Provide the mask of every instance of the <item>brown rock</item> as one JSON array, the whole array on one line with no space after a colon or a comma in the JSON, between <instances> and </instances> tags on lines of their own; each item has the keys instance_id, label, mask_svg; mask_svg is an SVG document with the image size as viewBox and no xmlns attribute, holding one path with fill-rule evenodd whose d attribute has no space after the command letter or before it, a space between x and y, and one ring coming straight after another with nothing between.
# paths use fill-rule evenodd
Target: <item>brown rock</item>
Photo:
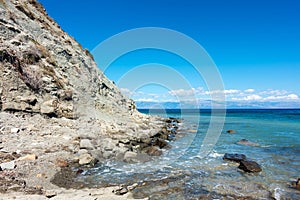
<instances>
[{"instance_id":1,"label":"brown rock","mask_svg":"<svg viewBox=\"0 0 300 200\"><path fill-rule=\"evenodd\" d=\"M38 157L34 154L28 154L28 155L21 157L16 160L20 161L32 161L37 159Z\"/></svg>"},{"instance_id":2,"label":"brown rock","mask_svg":"<svg viewBox=\"0 0 300 200\"><path fill-rule=\"evenodd\" d=\"M234 154L229 153L225 153L224 157L223 158L224 160L235 161L233 162L238 162L238 163L244 160L246 160L246 156L243 154L238 154L234 153Z\"/></svg>"},{"instance_id":3,"label":"brown rock","mask_svg":"<svg viewBox=\"0 0 300 200\"><path fill-rule=\"evenodd\" d=\"M155 146L152 146L148 148L146 152L148 155L153 156L161 156L162 154L162 150Z\"/></svg>"},{"instance_id":4,"label":"brown rock","mask_svg":"<svg viewBox=\"0 0 300 200\"><path fill-rule=\"evenodd\" d=\"M235 134L237 132L235 130L229 129L231 130L227 130L226 132L231 134Z\"/></svg>"},{"instance_id":5,"label":"brown rock","mask_svg":"<svg viewBox=\"0 0 300 200\"><path fill-rule=\"evenodd\" d=\"M300 178L298 178L297 182L296 180L296 185L295 185L297 189L299 189L300 191Z\"/></svg>"},{"instance_id":6,"label":"brown rock","mask_svg":"<svg viewBox=\"0 0 300 200\"><path fill-rule=\"evenodd\" d=\"M69 163L65 160L62 158L58 158L57 160L56 158L55 164L56 166L61 167L68 167L69 165Z\"/></svg>"},{"instance_id":7,"label":"brown rock","mask_svg":"<svg viewBox=\"0 0 300 200\"><path fill-rule=\"evenodd\" d=\"M242 161L241 161L239 166L238 168L243 170L243 171L251 173L258 172L262 171L262 170L259 164L254 161L250 161L244 160Z\"/></svg>"}]
</instances>

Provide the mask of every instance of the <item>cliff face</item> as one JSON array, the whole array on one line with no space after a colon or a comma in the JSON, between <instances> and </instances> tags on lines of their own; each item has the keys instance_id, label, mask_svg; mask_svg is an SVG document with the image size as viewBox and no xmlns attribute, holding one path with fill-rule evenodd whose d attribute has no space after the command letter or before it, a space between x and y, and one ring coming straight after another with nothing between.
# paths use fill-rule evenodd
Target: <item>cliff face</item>
<instances>
[{"instance_id":1,"label":"cliff face","mask_svg":"<svg viewBox=\"0 0 300 200\"><path fill-rule=\"evenodd\" d=\"M133 113L136 113L133 101L123 96L117 87L109 80L105 76L97 67L91 54L80 46L76 41L60 28L58 24L51 19L47 14L41 4L34 0L0 0L0 71L1 75L0 82L0 107L2 111L38 113L54 117L76 118L85 116L90 117L100 116L100 117L120 115L127 115L131 118Z\"/></svg>"}]
</instances>

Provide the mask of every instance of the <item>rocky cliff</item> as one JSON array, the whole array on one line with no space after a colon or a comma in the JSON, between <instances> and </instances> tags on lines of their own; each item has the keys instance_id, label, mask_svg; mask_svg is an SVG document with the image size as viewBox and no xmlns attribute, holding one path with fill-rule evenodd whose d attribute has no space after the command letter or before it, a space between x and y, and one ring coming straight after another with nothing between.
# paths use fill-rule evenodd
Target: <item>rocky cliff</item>
<instances>
[{"instance_id":1,"label":"rocky cliff","mask_svg":"<svg viewBox=\"0 0 300 200\"><path fill-rule=\"evenodd\" d=\"M96 65L91 54L58 26L47 14L41 4L34 0L14 0L16 1L0 0L0 40L1 38L0 51L1 74L0 83L1 87L0 94L1 95L0 104L1 110L5 111L37 113L54 117L76 118L82 115L90 113L95 110L99 111L103 114L115 115L119 113L129 115L136 111L133 101L123 96L115 85L103 75Z\"/></svg>"},{"instance_id":2,"label":"rocky cliff","mask_svg":"<svg viewBox=\"0 0 300 200\"><path fill-rule=\"evenodd\" d=\"M94 159L117 157L123 159L126 152L137 152L140 147L141 140L146 140L155 135L160 129L162 122L156 118L141 114L136 110L134 102L123 95L120 91L97 67L92 55L64 31L47 14L42 5L35 0L0 0L0 104L1 113L0 132L6 136L1 142L3 148L10 152L20 151L21 148L32 149L36 149L34 144L44 148L70 152L81 158L90 158L81 163L87 164ZM33 141L29 142L28 135L34 136ZM18 142L13 134L19 134ZM36 154L42 153L37 149ZM18 145L14 145L17 141Z\"/></svg>"}]
</instances>

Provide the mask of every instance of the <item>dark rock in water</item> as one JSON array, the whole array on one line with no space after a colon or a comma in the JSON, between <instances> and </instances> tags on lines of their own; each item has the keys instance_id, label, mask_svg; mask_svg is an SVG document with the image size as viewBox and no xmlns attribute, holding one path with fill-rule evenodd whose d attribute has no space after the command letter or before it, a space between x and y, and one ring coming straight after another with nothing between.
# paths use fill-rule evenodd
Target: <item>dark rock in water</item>
<instances>
[{"instance_id":1,"label":"dark rock in water","mask_svg":"<svg viewBox=\"0 0 300 200\"><path fill-rule=\"evenodd\" d=\"M296 180L296 185L295 185L297 189L299 189L300 191L300 178L298 178L297 182Z\"/></svg>"},{"instance_id":2,"label":"dark rock in water","mask_svg":"<svg viewBox=\"0 0 300 200\"><path fill-rule=\"evenodd\" d=\"M147 154L151 156L161 156L162 154L162 150L155 146L150 146L152 147L148 147L146 151Z\"/></svg>"},{"instance_id":3,"label":"dark rock in water","mask_svg":"<svg viewBox=\"0 0 300 200\"><path fill-rule=\"evenodd\" d=\"M169 134L167 139L170 140L168 141L175 140L176 139L176 135L174 134Z\"/></svg>"},{"instance_id":4,"label":"dark rock in water","mask_svg":"<svg viewBox=\"0 0 300 200\"><path fill-rule=\"evenodd\" d=\"M153 144L154 146L158 146L160 148L164 148L168 149L171 148L171 145L166 141L162 139L158 138L157 138Z\"/></svg>"},{"instance_id":5,"label":"dark rock in water","mask_svg":"<svg viewBox=\"0 0 300 200\"><path fill-rule=\"evenodd\" d=\"M234 130L230 130L232 129L228 130L225 132L233 134L237 132Z\"/></svg>"},{"instance_id":6,"label":"dark rock in water","mask_svg":"<svg viewBox=\"0 0 300 200\"><path fill-rule=\"evenodd\" d=\"M166 119L166 123L180 123L183 121L181 119L177 118L170 117L169 119Z\"/></svg>"},{"instance_id":7,"label":"dark rock in water","mask_svg":"<svg viewBox=\"0 0 300 200\"><path fill-rule=\"evenodd\" d=\"M240 163L239 167L238 168L243 170L243 171L251 173L258 172L262 171L262 170L259 164L254 161L242 160Z\"/></svg>"},{"instance_id":8,"label":"dark rock in water","mask_svg":"<svg viewBox=\"0 0 300 200\"><path fill-rule=\"evenodd\" d=\"M259 144L258 143L252 142L246 139L243 139L241 140L236 143L240 145L253 146L259 146Z\"/></svg>"},{"instance_id":9,"label":"dark rock in water","mask_svg":"<svg viewBox=\"0 0 300 200\"><path fill-rule=\"evenodd\" d=\"M233 161L236 162L240 163L242 161L246 160L246 156L243 154L238 154L234 153L236 154L225 153L224 157L222 158L225 160Z\"/></svg>"}]
</instances>

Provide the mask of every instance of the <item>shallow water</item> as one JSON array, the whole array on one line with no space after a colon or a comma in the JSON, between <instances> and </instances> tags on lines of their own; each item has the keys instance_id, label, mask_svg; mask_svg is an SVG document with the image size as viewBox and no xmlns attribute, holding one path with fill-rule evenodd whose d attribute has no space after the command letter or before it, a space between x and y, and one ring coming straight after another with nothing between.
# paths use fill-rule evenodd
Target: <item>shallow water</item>
<instances>
[{"instance_id":1,"label":"shallow water","mask_svg":"<svg viewBox=\"0 0 300 200\"><path fill-rule=\"evenodd\" d=\"M200 112L196 110L190 110L180 113L180 110L158 111L143 110L142 112L163 116L184 118L181 128L178 139L171 143L172 149L164 151L163 156L146 163L131 164L114 161L103 163L95 168L84 173L78 180L95 187L100 186L140 183L144 183L144 187L137 188L134 192L137 197L151 196L151 199L189 199L198 198L204 194L215 193L221 195L251 196L256 199L268 199L272 192L286 199L297 199L300 195L295 189L291 188L290 183L300 176L300 110L228 110L226 116L224 127L218 141L208 156L202 158L199 152L210 122L211 114L209 110L204 110ZM237 169L238 164L222 160L224 153L242 153L262 166L263 171L258 174L248 174ZM247 146L235 144L243 138L258 144L258 146ZM235 130L236 134L230 134L225 131L231 129ZM158 180L166 180L162 182ZM218 198L218 196L210 198Z\"/></svg>"}]
</instances>

